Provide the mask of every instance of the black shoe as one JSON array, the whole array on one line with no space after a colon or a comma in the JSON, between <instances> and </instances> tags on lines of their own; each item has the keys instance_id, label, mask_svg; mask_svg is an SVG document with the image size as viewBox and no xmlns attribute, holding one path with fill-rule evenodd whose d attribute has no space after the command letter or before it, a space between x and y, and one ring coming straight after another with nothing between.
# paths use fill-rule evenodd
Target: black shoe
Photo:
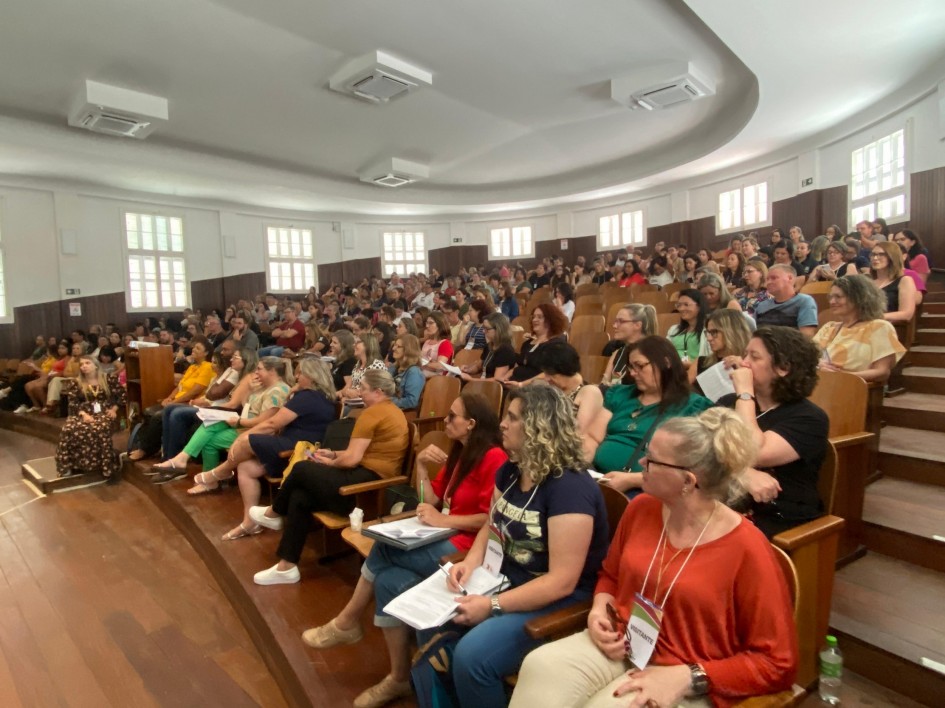
<instances>
[{"instance_id":1,"label":"black shoe","mask_svg":"<svg viewBox=\"0 0 945 708\"><path fill-rule=\"evenodd\" d=\"M187 474L186 469L182 467L183 468L168 468L161 471L159 475L152 479L152 484L164 484L186 476Z\"/></svg>"}]
</instances>

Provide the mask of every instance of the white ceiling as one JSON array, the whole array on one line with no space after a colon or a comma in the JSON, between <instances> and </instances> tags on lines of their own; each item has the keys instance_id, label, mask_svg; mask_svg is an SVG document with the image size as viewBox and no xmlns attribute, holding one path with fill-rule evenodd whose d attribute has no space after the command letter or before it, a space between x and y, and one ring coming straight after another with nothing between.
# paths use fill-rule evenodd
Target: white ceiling
<instances>
[{"instance_id":1,"label":"white ceiling","mask_svg":"<svg viewBox=\"0 0 945 708\"><path fill-rule=\"evenodd\" d=\"M945 51L945 1L915 0L904 9L879 0L779 1L725 0L586 0L580 3L540 0L405 0L398 2L211 0L6 0L0 36L0 174L281 208L344 213L421 214L492 211L623 193L767 154L817 133L869 107L943 58ZM67 109L86 78L168 97L171 120L145 142L108 138L65 127ZM632 112L610 100L608 80L643 65L681 59L693 61L717 82L717 96L662 112ZM381 107L328 91L327 78L350 58L381 48L434 73L433 86ZM359 169L390 155L430 164L430 180L393 191L358 182Z\"/></svg>"}]
</instances>

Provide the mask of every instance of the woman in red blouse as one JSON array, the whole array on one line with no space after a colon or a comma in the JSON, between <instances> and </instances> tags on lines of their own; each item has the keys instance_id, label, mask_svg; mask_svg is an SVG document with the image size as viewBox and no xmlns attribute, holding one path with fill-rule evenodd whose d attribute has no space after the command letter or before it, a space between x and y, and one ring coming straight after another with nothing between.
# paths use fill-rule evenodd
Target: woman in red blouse
<instances>
[{"instance_id":1,"label":"woman in red blouse","mask_svg":"<svg viewBox=\"0 0 945 708\"><path fill-rule=\"evenodd\" d=\"M391 661L391 673L378 684L366 690L355 700L354 705L377 705L410 694L410 628L383 612L383 608L398 595L436 572L441 557L459 551L468 551L486 519L493 493L496 472L508 458L501 448L497 414L481 394L463 393L453 403L447 416L445 432L454 443L449 455L432 444L417 455L416 475L422 491L416 517L429 526L455 529L459 532L449 539L406 551L379 542L374 545L362 568L361 575L352 597L340 613L328 623L302 633L305 644L320 649L357 642L364 636L359 619L373 599L375 603L375 624L383 629ZM434 480L428 479L427 464L443 464Z\"/></svg>"},{"instance_id":2,"label":"woman in red blouse","mask_svg":"<svg viewBox=\"0 0 945 708\"><path fill-rule=\"evenodd\" d=\"M684 698L705 701L705 705L729 706L747 697L783 691L791 687L799 660L789 591L772 549L759 529L724 504L731 482L751 464L758 450L745 423L725 409L713 408L695 417L668 420L654 435L642 460L644 493L631 502L623 516L600 574L586 631L534 650L524 661L511 707L676 705ZM654 635L634 617L627 632L627 623L636 606L662 618L649 658L639 630ZM635 656L628 660L628 642Z\"/></svg>"}]
</instances>

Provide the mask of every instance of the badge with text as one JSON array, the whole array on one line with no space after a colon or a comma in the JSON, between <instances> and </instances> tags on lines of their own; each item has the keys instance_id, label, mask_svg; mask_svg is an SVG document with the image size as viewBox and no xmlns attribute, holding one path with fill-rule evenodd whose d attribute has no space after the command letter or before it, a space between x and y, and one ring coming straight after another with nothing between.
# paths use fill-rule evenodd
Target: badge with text
<instances>
[{"instance_id":1,"label":"badge with text","mask_svg":"<svg viewBox=\"0 0 945 708\"><path fill-rule=\"evenodd\" d=\"M636 595L626 632L626 639L629 645L629 657L632 664L637 668L641 670L647 666L657 643L663 615L663 610L638 592Z\"/></svg>"},{"instance_id":2,"label":"badge with text","mask_svg":"<svg viewBox=\"0 0 945 708\"><path fill-rule=\"evenodd\" d=\"M485 555L482 566L493 576L498 577L501 570L504 554L502 541L500 533L495 525L490 525L489 529L489 533Z\"/></svg>"},{"instance_id":3,"label":"badge with text","mask_svg":"<svg viewBox=\"0 0 945 708\"><path fill-rule=\"evenodd\" d=\"M102 412L102 408L100 403L96 401L93 405L93 412L97 414L101 413Z\"/></svg>"}]
</instances>

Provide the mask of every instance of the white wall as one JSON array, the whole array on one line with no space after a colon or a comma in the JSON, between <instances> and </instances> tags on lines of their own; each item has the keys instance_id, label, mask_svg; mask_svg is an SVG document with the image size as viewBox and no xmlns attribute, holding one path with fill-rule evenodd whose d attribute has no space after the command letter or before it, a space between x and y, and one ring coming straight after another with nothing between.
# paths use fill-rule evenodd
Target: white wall
<instances>
[{"instance_id":1,"label":"white wall","mask_svg":"<svg viewBox=\"0 0 945 708\"><path fill-rule=\"evenodd\" d=\"M911 132L910 171L917 172L945 166L945 97L933 93L857 132L835 136L818 146L803 145L796 154L752 162L766 166L748 170L739 165L707 176L672 185L622 201L613 199L533 213L513 213L500 216L419 220L384 217L345 219L329 214L305 214L246 208L223 208L149 196L136 201L113 196L20 185L14 177L0 182L0 219L9 308L66 298L66 288L78 288L83 296L124 291L121 211L138 210L179 216L184 220L188 273L191 281L264 271L264 232L266 225L294 225L314 230L316 261L326 263L381 256L381 234L386 230L421 230L426 233L428 249L447 248L458 235L464 245L488 245L489 231L496 227L531 225L536 242L596 234L600 216L643 208L647 227L715 215L718 193L735 185L768 180L771 200L787 199L807 190L847 184L851 150L908 124ZM75 234L77 255L61 255L61 233ZM802 189L800 179L814 176L814 184ZM344 248L344 234L353 237L353 248Z\"/></svg>"}]
</instances>

